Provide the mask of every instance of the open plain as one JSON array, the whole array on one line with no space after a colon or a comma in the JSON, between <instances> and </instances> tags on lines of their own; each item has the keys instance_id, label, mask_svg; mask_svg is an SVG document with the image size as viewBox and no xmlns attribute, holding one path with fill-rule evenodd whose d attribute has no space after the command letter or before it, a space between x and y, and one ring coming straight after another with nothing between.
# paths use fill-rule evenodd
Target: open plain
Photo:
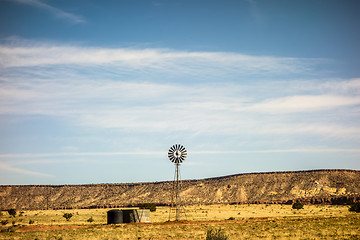
<instances>
[{"instance_id":1,"label":"open plain","mask_svg":"<svg viewBox=\"0 0 360 240\"><path fill-rule=\"evenodd\" d=\"M33 210L18 212L16 217L12 217L5 211L1 211L1 221L9 220L7 224L1 226L0 239L52 239L56 240L77 239L206 239L206 232L210 229L221 229L232 239L343 239L360 239L360 214L348 211L349 206L321 205L305 205L304 209L294 210L291 205L273 204L242 204L240 205L202 205L186 207L186 213L180 222L169 221L169 207L157 207L156 211L150 214L150 223L139 223L107 225L106 214L109 209L83 209L61 210ZM63 213L72 213L73 217L68 221L63 217ZM173 221L174 216L172 212L170 216ZM94 222L88 222L91 217Z\"/></svg>"}]
</instances>

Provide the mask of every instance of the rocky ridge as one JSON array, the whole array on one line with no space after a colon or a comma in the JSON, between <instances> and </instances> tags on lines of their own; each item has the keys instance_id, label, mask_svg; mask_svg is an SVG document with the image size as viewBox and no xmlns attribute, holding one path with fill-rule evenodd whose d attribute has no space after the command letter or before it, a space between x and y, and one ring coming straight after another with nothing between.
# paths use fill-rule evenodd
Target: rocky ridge
<instances>
[{"instance_id":1,"label":"rocky ridge","mask_svg":"<svg viewBox=\"0 0 360 240\"><path fill-rule=\"evenodd\" d=\"M185 205L200 204L274 203L291 203L299 199L306 203L318 203L339 204L349 202L360 201L360 170L347 170L333 169L328 170L291 171L281 172L249 173L197 180L181 180L181 190L180 194L182 201ZM14 208L19 209L49 209L90 208L135 206L141 203L151 202L160 205L169 205L172 201L173 184L170 180L163 182L108 184L66 185L0 185L0 209Z\"/></svg>"}]
</instances>

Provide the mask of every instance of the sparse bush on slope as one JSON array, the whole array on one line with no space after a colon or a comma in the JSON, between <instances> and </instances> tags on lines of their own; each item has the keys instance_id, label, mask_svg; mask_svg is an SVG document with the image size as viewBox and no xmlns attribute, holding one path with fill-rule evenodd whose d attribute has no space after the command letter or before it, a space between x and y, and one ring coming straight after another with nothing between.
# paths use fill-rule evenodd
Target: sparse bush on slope
<instances>
[{"instance_id":1,"label":"sparse bush on slope","mask_svg":"<svg viewBox=\"0 0 360 240\"><path fill-rule=\"evenodd\" d=\"M360 202L356 202L356 203L351 204L349 210L349 211L353 211L359 213L360 213Z\"/></svg>"},{"instance_id":2,"label":"sparse bush on slope","mask_svg":"<svg viewBox=\"0 0 360 240\"><path fill-rule=\"evenodd\" d=\"M9 209L8 212L10 216L15 217L17 212L16 211L15 209Z\"/></svg>"}]
</instances>

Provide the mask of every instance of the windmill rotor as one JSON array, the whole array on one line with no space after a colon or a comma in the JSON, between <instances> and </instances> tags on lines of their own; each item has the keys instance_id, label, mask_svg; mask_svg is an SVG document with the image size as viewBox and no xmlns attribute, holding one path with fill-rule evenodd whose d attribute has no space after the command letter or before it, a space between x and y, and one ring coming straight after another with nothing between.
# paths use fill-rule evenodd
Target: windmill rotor
<instances>
[{"instance_id":1,"label":"windmill rotor","mask_svg":"<svg viewBox=\"0 0 360 240\"><path fill-rule=\"evenodd\" d=\"M170 161L176 164L179 164L183 162L187 156L187 153L186 148L179 144L176 144L169 148L168 156Z\"/></svg>"}]
</instances>

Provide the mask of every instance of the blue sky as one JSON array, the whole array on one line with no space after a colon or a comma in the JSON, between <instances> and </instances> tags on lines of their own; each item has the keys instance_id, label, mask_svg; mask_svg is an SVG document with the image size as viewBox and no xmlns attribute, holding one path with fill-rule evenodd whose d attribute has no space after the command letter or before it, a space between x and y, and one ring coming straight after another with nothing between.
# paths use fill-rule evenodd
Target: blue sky
<instances>
[{"instance_id":1,"label":"blue sky","mask_svg":"<svg viewBox=\"0 0 360 240\"><path fill-rule=\"evenodd\" d=\"M188 149L188 157L181 167L181 175L184 180L251 172L339 168L344 169L360 169L360 28L359 1L327 0L304 0L170 1L25 0L0 0L0 184L68 184L163 181L173 179L174 166L167 158L167 150L174 144L181 143Z\"/></svg>"}]
</instances>

